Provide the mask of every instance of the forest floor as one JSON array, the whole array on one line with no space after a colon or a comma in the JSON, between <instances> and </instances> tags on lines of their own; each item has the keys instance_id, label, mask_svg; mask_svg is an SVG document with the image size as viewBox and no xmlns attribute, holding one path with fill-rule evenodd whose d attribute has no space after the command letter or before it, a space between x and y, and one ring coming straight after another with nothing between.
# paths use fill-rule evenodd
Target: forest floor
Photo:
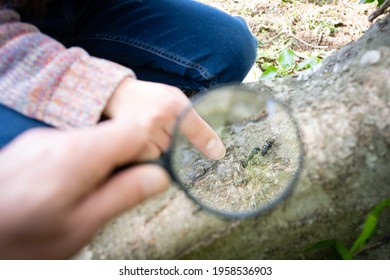
<instances>
[{"instance_id":1,"label":"forest floor","mask_svg":"<svg viewBox=\"0 0 390 280\"><path fill-rule=\"evenodd\" d=\"M277 59L282 49L290 49L294 51L297 60L303 60L308 57L324 58L334 51L362 36L371 24L368 20L368 15L376 10L376 3L370 4L360 4L358 0L335 0L331 1L323 0L201 0L199 1L223 10L232 15L239 15L245 19L254 35L258 38L259 42L257 63L255 68L261 73L266 65L270 63L277 65Z\"/></svg>"}]
</instances>

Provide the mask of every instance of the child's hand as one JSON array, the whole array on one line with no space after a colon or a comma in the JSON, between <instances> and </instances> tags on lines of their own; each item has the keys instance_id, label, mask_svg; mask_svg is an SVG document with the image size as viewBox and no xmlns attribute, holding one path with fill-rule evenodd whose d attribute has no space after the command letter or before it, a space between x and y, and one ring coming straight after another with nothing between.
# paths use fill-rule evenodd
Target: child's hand
<instances>
[{"instance_id":1,"label":"child's hand","mask_svg":"<svg viewBox=\"0 0 390 280\"><path fill-rule=\"evenodd\" d=\"M180 114L190 106L190 102L183 92L177 88L163 84L141 81L137 80L125 79L121 84L112 97L105 109L104 114L112 118L129 119L138 123L141 129L145 130L150 142L155 148L155 157L168 148L171 139L171 135L175 122ZM196 112L191 108L180 127L181 132L190 140L193 145L211 159L221 159L225 154L225 149L221 141L217 135L203 119Z\"/></svg>"}]
</instances>

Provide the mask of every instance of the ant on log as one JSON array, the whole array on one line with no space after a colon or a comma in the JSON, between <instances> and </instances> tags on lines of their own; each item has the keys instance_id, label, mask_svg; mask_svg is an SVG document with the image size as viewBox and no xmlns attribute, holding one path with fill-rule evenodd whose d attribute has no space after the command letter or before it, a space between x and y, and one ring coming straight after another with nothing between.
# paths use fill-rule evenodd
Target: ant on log
<instances>
[{"instance_id":1,"label":"ant on log","mask_svg":"<svg viewBox=\"0 0 390 280\"><path fill-rule=\"evenodd\" d=\"M260 152L261 152L262 156L265 156L275 143L275 139L271 138L270 138L268 139L267 139L265 144L264 144L262 148L258 147L255 147L250 153L247 159L241 162L242 165L245 169L248 165L249 161L251 161L256 154Z\"/></svg>"}]
</instances>

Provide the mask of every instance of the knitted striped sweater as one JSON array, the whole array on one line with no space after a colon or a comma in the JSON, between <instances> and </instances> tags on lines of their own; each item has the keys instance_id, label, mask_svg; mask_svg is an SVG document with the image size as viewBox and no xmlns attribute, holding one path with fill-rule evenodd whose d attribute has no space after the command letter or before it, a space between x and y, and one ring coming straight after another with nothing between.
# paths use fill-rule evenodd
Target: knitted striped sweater
<instances>
[{"instance_id":1,"label":"knitted striped sweater","mask_svg":"<svg viewBox=\"0 0 390 280\"><path fill-rule=\"evenodd\" d=\"M100 118L103 110L108 100L119 84L126 77L135 78L134 73L129 69L109 61L89 56L83 49L75 47L67 49L61 44L53 39L41 33L32 25L20 22L19 16L14 10L0 9L0 103L23 114L59 128L82 127L94 125Z\"/></svg>"}]
</instances>

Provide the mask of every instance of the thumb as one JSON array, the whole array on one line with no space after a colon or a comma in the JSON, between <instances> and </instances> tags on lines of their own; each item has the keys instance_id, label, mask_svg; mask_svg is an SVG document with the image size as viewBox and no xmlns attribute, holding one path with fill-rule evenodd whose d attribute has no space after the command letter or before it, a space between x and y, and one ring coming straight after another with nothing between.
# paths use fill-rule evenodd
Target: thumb
<instances>
[{"instance_id":1,"label":"thumb","mask_svg":"<svg viewBox=\"0 0 390 280\"><path fill-rule=\"evenodd\" d=\"M84 200L77 210L74 216L78 225L82 224L87 227L93 232L101 226L107 221L122 212L130 208L135 206L150 197L165 190L169 184L169 176L162 168L156 165L148 164L133 167L116 174L112 177L101 187Z\"/></svg>"}]
</instances>

